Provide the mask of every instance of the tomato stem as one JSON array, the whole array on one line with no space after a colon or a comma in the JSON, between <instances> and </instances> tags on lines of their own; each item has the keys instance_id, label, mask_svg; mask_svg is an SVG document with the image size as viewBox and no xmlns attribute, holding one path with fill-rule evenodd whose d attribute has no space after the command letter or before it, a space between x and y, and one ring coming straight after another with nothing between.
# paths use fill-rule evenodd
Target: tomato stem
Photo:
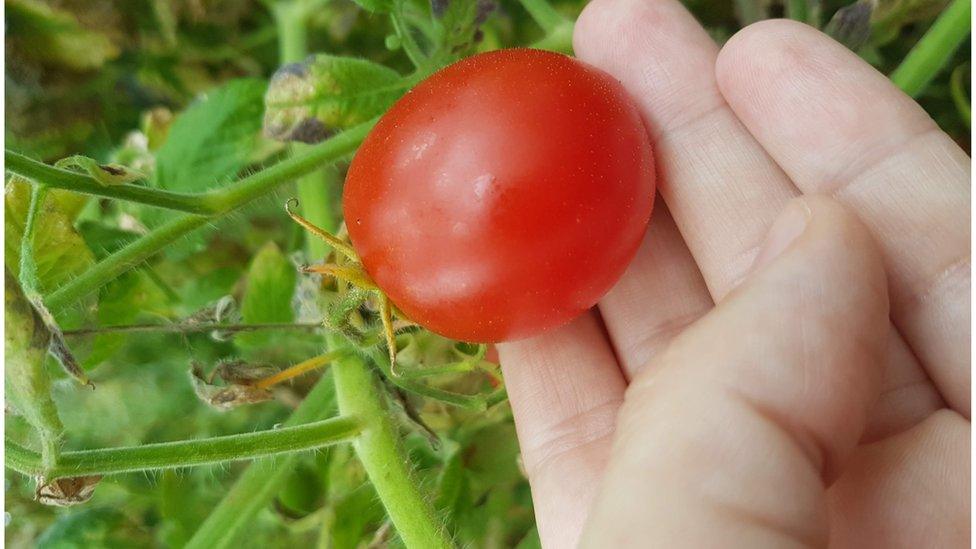
<instances>
[{"instance_id":1,"label":"tomato stem","mask_svg":"<svg viewBox=\"0 0 976 549\"><path fill-rule=\"evenodd\" d=\"M915 97L921 94L936 75L944 68L960 45L969 34L971 23L971 0L953 0L941 14L895 70L891 73L891 80L908 95Z\"/></svg>"},{"instance_id":2,"label":"tomato stem","mask_svg":"<svg viewBox=\"0 0 976 549\"><path fill-rule=\"evenodd\" d=\"M296 452L275 457L256 460L240 476L198 529L185 547L189 549L223 549L233 545L237 536L249 525L257 514L269 504L291 472L298 457ZM336 408L334 384L331 373L327 371L285 422L284 427L296 426L323 419L335 413Z\"/></svg>"},{"instance_id":3,"label":"tomato stem","mask_svg":"<svg viewBox=\"0 0 976 549\"><path fill-rule=\"evenodd\" d=\"M58 461L53 467L45 466L39 455L10 441L4 441L8 457L4 460L7 466L23 474L43 476L47 479L93 475L101 475L215 464L228 461L245 460L312 449L355 439L363 430L365 422L354 416L345 416L289 427L203 439L150 444L146 445L66 452L61 453Z\"/></svg>"},{"instance_id":4,"label":"tomato stem","mask_svg":"<svg viewBox=\"0 0 976 549\"><path fill-rule=\"evenodd\" d=\"M338 134L323 142L308 148L302 155L291 157L265 169L243 178L232 186L207 194L212 202L219 205L219 213L208 216L185 215L169 221L107 257L79 276L71 280L50 294L45 301L50 310L55 311L75 303L84 296L140 264L168 245L196 229L212 224L232 211L270 192L280 185L320 167L325 163L335 161L353 152L375 123L375 119Z\"/></svg>"},{"instance_id":5,"label":"tomato stem","mask_svg":"<svg viewBox=\"0 0 976 549\"><path fill-rule=\"evenodd\" d=\"M323 324L319 322L308 322L304 323L278 323L244 324L196 323L146 324L112 325L64 330L62 335L77 337L107 333L132 332L177 333L192 333L217 332L232 333L271 330L314 330L323 328Z\"/></svg>"},{"instance_id":6,"label":"tomato stem","mask_svg":"<svg viewBox=\"0 0 976 549\"><path fill-rule=\"evenodd\" d=\"M213 197L214 193L193 194L177 193L134 184L104 185L90 175L48 165L5 148L5 170L25 178L32 182L52 188L62 189L95 196L123 200L162 208L200 215L211 215L221 212Z\"/></svg>"},{"instance_id":7,"label":"tomato stem","mask_svg":"<svg viewBox=\"0 0 976 549\"><path fill-rule=\"evenodd\" d=\"M958 112L968 128L971 126L971 113L970 102L965 90L964 81L967 73L968 63L964 63L955 68L952 73L950 79L950 93Z\"/></svg>"},{"instance_id":8,"label":"tomato stem","mask_svg":"<svg viewBox=\"0 0 976 549\"><path fill-rule=\"evenodd\" d=\"M450 538L438 519L429 499L422 494L410 466L411 462L401 444L389 410L389 404L376 378L361 358L350 354L338 360L333 366L339 406L342 413L365 418L366 428L362 436L354 441L354 447L390 518L406 546L433 549L454 547ZM345 345L340 336L330 334L327 339L330 348L337 349Z\"/></svg>"}]
</instances>

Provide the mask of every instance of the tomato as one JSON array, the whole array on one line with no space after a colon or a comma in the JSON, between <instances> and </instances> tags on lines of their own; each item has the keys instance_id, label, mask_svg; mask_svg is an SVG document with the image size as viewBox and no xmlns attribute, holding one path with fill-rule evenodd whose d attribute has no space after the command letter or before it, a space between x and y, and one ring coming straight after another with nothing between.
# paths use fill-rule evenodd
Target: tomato
<instances>
[{"instance_id":1,"label":"tomato","mask_svg":"<svg viewBox=\"0 0 976 549\"><path fill-rule=\"evenodd\" d=\"M508 49L472 56L435 73L401 98L381 119L362 144L349 167L342 204L350 238L367 272L397 307L413 321L439 334L463 341L493 342L524 338L565 323L591 307L612 287L632 258L644 234L653 207L655 184L652 150L638 110L617 81L594 67L561 54L529 49Z\"/></svg>"}]
</instances>

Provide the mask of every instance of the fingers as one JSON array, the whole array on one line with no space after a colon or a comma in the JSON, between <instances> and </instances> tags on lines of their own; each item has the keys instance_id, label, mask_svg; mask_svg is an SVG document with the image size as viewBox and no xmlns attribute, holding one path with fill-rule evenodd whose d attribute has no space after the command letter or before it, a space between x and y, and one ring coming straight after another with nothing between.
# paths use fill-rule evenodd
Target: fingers
<instances>
[{"instance_id":1,"label":"fingers","mask_svg":"<svg viewBox=\"0 0 976 549\"><path fill-rule=\"evenodd\" d=\"M718 46L678 2L671 0L595 0L589 4L577 22L573 41L578 56L617 77L637 101L653 135L660 191L713 299L719 299L743 278L768 227L786 202L799 193L736 117L720 95L714 74ZM639 299L634 292L621 291L622 300L611 295L600 307L626 373L640 368L642 356L650 357L666 338L668 330L687 321L703 300L685 286L677 291L689 296L687 309L662 305L660 297L646 296L642 299L663 309L644 308L648 317L637 323L639 308L627 306L627 301ZM879 403L870 435L881 436L909 428L942 404L914 356L893 328L884 401ZM662 251L654 252L654 241L644 242L654 256L640 255L621 284L651 290L662 287L653 277L661 274L648 265L669 258L685 262L671 244L661 244ZM651 335L635 334L633 328L644 329ZM697 282L695 275L689 273L687 280ZM672 274L685 269L676 265Z\"/></svg>"},{"instance_id":2,"label":"fingers","mask_svg":"<svg viewBox=\"0 0 976 549\"><path fill-rule=\"evenodd\" d=\"M945 135L916 103L897 89L890 81L848 50L810 27L787 21L769 21L748 27L730 40L721 53L717 66L718 85L737 115L803 192L832 193L852 207L873 231L883 249L891 284L893 320L950 405L968 418L970 407L970 178L969 157Z\"/></svg>"},{"instance_id":3,"label":"fingers","mask_svg":"<svg viewBox=\"0 0 976 549\"><path fill-rule=\"evenodd\" d=\"M609 440L614 428L616 414L623 397L625 382L596 314L589 313L566 326L535 338L497 345L517 429L523 463L531 485L539 535L546 547L571 547L576 541L589 510L610 451Z\"/></svg>"},{"instance_id":4,"label":"fingers","mask_svg":"<svg viewBox=\"0 0 976 549\"><path fill-rule=\"evenodd\" d=\"M955 411L942 410L910 430L880 442L858 448L841 478L829 491L831 518L831 547L844 548L876 547L897 548L934 547L966 547L970 542L970 424Z\"/></svg>"},{"instance_id":5,"label":"fingers","mask_svg":"<svg viewBox=\"0 0 976 549\"><path fill-rule=\"evenodd\" d=\"M667 345L671 338L711 309L713 304L696 265L678 231L665 205L658 202L645 238L634 259L618 283L600 302L600 310L621 366L629 380Z\"/></svg>"},{"instance_id":6,"label":"fingers","mask_svg":"<svg viewBox=\"0 0 976 549\"><path fill-rule=\"evenodd\" d=\"M740 123L722 97L715 82L714 65L718 50L713 40L677 0L593 0L582 13L574 30L574 48L579 58L601 68L620 80L637 102L652 134L659 179L659 189L714 298L718 299L740 280L750 264L767 228L786 202L798 192Z\"/></svg>"},{"instance_id":7,"label":"fingers","mask_svg":"<svg viewBox=\"0 0 976 549\"><path fill-rule=\"evenodd\" d=\"M756 271L724 301L680 336L629 387L618 423L613 456L583 540L586 547L748 547L795 544L824 546L828 538L824 484L836 475L856 444L879 389L888 331L888 302L881 258L863 224L830 199L810 197L793 201L773 226L758 258Z\"/></svg>"}]
</instances>

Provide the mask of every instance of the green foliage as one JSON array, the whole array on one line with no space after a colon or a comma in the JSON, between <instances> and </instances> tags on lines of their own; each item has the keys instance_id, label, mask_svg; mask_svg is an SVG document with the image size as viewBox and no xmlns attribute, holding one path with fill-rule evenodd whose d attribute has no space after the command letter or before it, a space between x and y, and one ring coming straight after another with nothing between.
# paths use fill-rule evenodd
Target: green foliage
<instances>
[{"instance_id":1,"label":"green foliage","mask_svg":"<svg viewBox=\"0 0 976 549\"><path fill-rule=\"evenodd\" d=\"M246 166L257 142L263 108L262 99L267 83L256 79L233 80L202 96L172 122L165 140L155 155L155 168L151 180L152 186L170 191L198 193L226 185ZM205 236L198 234L181 241L166 251L176 257L204 249L206 242ZM150 228L175 218L178 214L157 209L139 208L139 215Z\"/></svg>"},{"instance_id":2,"label":"green foliage","mask_svg":"<svg viewBox=\"0 0 976 549\"><path fill-rule=\"evenodd\" d=\"M304 62L284 65L272 76L265 99L264 131L269 137L284 141L318 142L339 130L349 128L381 114L408 86L397 72L382 65L361 59L320 54L308 57Z\"/></svg>"},{"instance_id":3,"label":"green foliage","mask_svg":"<svg viewBox=\"0 0 976 549\"><path fill-rule=\"evenodd\" d=\"M440 376L410 378L429 390L426 396L398 392L377 373L384 366L369 355L355 369L309 373L276 387L271 400L220 412L198 401L187 372L194 361L207 366L242 359L277 370L324 352L321 333L304 329L233 333L227 330L114 332L100 328L123 325L315 323L336 299L333 286L296 272L296 265L322 259L281 211L283 202L299 193L307 217L336 220L343 164L298 190L290 183L296 174L323 174L321 159L284 175L271 199L249 201L248 208L221 218L193 218L172 230L172 244L135 255L84 299L70 299L58 316L66 343L98 386L94 392L62 381L32 309L24 303L7 303L7 397L20 415L8 415L6 438L34 452L43 449L38 431L70 452L266 431L323 420L337 414L333 375L359 382L359 400L345 393L347 407L373 410L387 435L384 457L368 463L375 478L399 469L388 458L402 456L423 503L430 502L451 539L463 547L538 549L529 486L521 471L511 414L505 403L481 411L450 406L429 397L440 391L469 394L491 391L479 352L422 331L400 334L400 367L417 377L431 364L452 366ZM426 73L476 51L524 44L568 49L571 18L583 8L583 0L525 4L505 0L282 0L276 3L247 0L105 2L7 0L7 143L18 152L92 176L103 186L129 185L189 194L227 187L240 177L321 146L286 146L268 139L315 141L375 117ZM34 481L8 471L6 542L13 547L403 547L380 498L389 488L378 489L349 445L240 463L108 476L101 481L90 503L58 511L34 501ZM811 0L686 0L685 4L721 43L749 21L781 13L823 28L888 75L898 67L946 6L946 0L815 1ZM177 217L171 211L51 189L35 228L33 251L41 292L48 296ZM960 144L969 142L968 46L964 44L932 77L917 99ZM30 193L26 182L11 176L5 192L5 267L16 277ZM353 322L364 330L375 329L375 302L356 303ZM314 53L307 61L282 67L279 45ZM199 225L212 226L204 235L184 231ZM286 6L293 18L277 18L274 12ZM217 303L241 305L218 314ZM351 153L354 140L333 157Z\"/></svg>"},{"instance_id":4,"label":"green foliage","mask_svg":"<svg viewBox=\"0 0 976 549\"><path fill-rule=\"evenodd\" d=\"M37 0L7 0L6 5L7 24L15 29L16 40L22 41L22 47L43 62L59 64L75 70L93 69L101 66L108 60L117 56L119 52L115 45L104 34L82 27L72 13L64 10L57 9Z\"/></svg>"},{"instance_id":5,"label":"green foliage","mask_svg":"<svg viewBox=\"0 0 976 549\"><path fill-rule=\"evenodd\" d=\"M95 262L93 256L74 227L72 214L77 211L77 196L66 192L50 193L43 205L33 239L33 256L42 293L47 292L84 271ZM6 185L4 229L5 243L5 264L15 277L19 277L21 258L20 248L30 201L30 185L15 177L8 180Z\"/></svg>"}]
</instances>

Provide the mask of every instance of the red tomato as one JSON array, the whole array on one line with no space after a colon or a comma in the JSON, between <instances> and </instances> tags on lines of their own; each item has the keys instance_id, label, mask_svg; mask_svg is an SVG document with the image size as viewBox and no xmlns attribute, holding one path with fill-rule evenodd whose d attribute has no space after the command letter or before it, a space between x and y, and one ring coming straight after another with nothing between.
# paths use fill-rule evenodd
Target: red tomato
<instances>
[{"instance_id":1,"label":"red tomato","mask_svg":"<svg viewBox=\"0 0 976 549\"><path fill-rule=\"evenodd\" d=\"M442 335L468 342L495 342L527 337L565 323L594 305L621 276L643 237L653 206L655 183L652 150L638 111L618 81L601 71L565 55L529 49L507 49L469 57L434 74L403 97L384 115L360 147L349 169L343 200L349 235L367 271L382 290L412 320Z\"/></svg>"}]
</instances>

